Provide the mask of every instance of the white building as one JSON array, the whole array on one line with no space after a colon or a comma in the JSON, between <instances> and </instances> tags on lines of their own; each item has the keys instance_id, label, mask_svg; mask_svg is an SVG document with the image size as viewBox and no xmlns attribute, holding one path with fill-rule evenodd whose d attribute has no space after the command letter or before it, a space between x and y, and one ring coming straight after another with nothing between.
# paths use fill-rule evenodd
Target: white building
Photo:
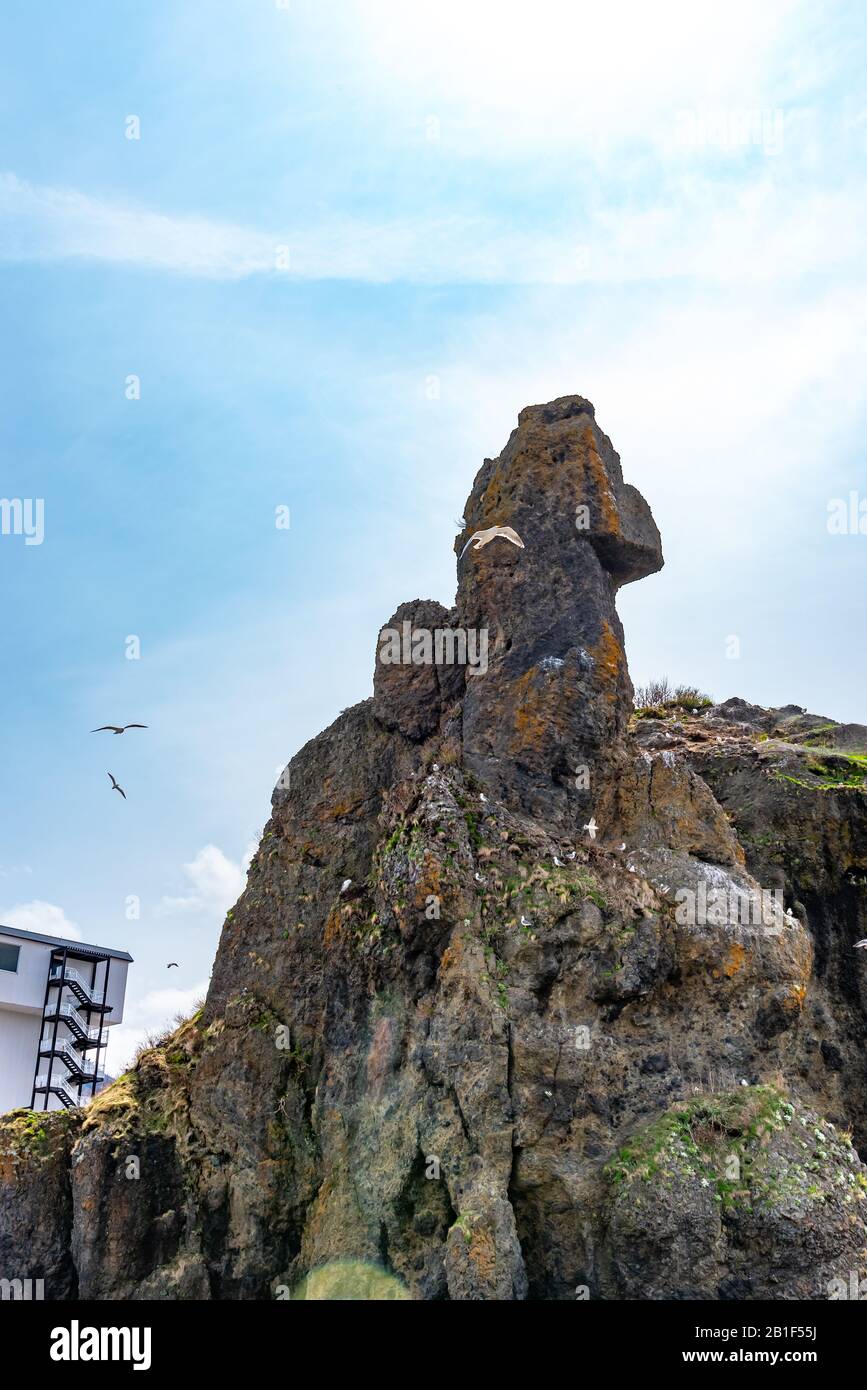
<instances>
[{"instance_id":1,"label":"white building","mask_svg":"<svg viewBox=\"0 0 867 1390\"><path fill-rule=\"evenodd\" d=\"M0 1113L20 1107L55 1110L85 1103L105 1080L103 1062L109 1027L122 1021L128 964L133 960L128 953L0 925Z\"/></svg>"}]
</instances>

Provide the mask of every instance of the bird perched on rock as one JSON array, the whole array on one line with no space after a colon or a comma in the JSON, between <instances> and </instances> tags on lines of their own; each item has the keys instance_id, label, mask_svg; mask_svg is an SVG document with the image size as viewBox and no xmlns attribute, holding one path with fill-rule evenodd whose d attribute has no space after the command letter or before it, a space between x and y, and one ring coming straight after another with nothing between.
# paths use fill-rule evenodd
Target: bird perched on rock
<instances>
[{"instance_id":1,"label":"bird perched on rock","mask_svg":"<svg viewBox=\"0 0 867 1390\"><path fill-rule=\"evenodd\" d=\"M112 788L120 793L123 798L126 799L126 794L122 787L117 782L113 775L109 771L107 774L111 780Z\"/></svg>"},{"instance_id":2,"label":"bird perched on rock","mask_svg":"<svg viewBox=\"0 0 867 1390\"><path fill-rule=\"evenodd\" d=\"M458 558L460 561L471 545L475 550L479 550L498 537L502 537L521 549L525 548L524 543L513 528L506 526L495 526L475 532L466 543Z\"/></svg>"},{"instance_id":3,"label":"bird perched on rock","mask_svg":"<svg viewBox=\"0 0 867 1390\"><path fill-rule=\"evenodd\" d=\"M116 726L112 725L100 726L90 732L107 731L111 731L115 735L123 734L127 729L134 728L147 728L148 726L138 723L131 723L124 726Z\"/></svg>"}]
</instances>

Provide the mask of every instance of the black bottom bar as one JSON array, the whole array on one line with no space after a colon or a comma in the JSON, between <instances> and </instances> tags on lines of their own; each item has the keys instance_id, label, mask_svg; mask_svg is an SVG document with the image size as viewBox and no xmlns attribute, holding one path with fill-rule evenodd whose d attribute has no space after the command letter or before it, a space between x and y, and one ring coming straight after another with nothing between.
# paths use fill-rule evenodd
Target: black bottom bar
<instances>
[{"instance_id":1,"label":"black bottom bar","mask_svg":"<svg viewBox=\"0 0 867 1390\"><path fill-rule=\"evenodd\" d=\"M469 1359L483 1353L487 1380L499 1357L523 1353L525 1374L535 1365L537 1378L562 1377L551 1358L559 1352L572 1368L567 1378L578 1383L603 1376L618 1385L631 1374L686 1377L699 1383L709 1371L757 1370L772 1383L789 1375L827 1379L861 1365L865 1328L864 1315L845 1300L833 1303L592 1303L424 1304L394 1306L330 1304L327 1311L276 1299L270 1302L139 1302L83 1303L0 1302L0 1325L26 1349L33 1373L62 1381L75 1374L98 1375L103 1364L115 1375L141 1367L139 1376L190 1373L201 1386L205 1374L225 1376L228 1364L282 1368L288 1378L278 1377L277 1384L292 1383L292 1363L302 1348L329 1347L321 1372L333 1380L338 1348L332 1337L338 1325L360 1334L345 1345L353 1377L360 1369L392 1379L398 1366L423 1383L437 1375L466 1377ZM399 1338L408 1331L435 1338L412 1374ZM332 1333L327 1343L304 1339L320 1331ZM309 1364L304 1376L317 1373Z\"/></svg>"}]
</instances>

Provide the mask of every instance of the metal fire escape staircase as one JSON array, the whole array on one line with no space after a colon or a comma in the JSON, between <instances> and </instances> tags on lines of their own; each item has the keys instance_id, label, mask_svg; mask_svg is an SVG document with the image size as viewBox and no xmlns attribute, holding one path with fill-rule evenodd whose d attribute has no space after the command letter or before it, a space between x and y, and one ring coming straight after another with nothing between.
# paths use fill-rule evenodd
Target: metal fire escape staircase
<instances>
[{"instance_id":1,"label":"metal fire escape staircase","mask_svg":"<svg viewBox=\"0 0 867 1390\"><path fill-rule=\"evenodd\" d=\"M44 1096L44 1109L48 1109L49 1097L54 1094L66 1110L82 1104L82 1089L89 1084L92 1097L98 1084L106 1079L100 1064L100 1053L107 1041L107 1030L103 1027L104 1017L113 1010L107 1002L109 959L101 956L93 960L94 980L97 966L104 959L106 966L103 989L99 991L66 961L67 950L59 950L52 955L47 980L32 1102L34 1108L37 1093ZM48 1058L48 1070L41 1074L38 1067L43 1058ZM94 1013L100 1019L99 1027L90 1027L90 1021ZM88 1058L86 1053L96 1048L96 1059ZM62 1024L70 1035L57 1034ZM73 998L64 1000L64 990Z\"/></svg>"}]
</instances>

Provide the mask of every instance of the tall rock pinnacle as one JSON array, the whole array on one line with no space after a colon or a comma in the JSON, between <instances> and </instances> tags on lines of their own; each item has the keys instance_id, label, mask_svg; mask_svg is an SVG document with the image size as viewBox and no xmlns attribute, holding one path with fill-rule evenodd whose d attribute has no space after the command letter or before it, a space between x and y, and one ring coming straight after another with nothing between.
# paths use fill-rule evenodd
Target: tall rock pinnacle
<instances>
[{"instance_id":1,"label":"tall rock pinnacle","mask_svg":"<svg viewBox=\"0 0 867 1390\"><path fill-rule=\"evenodd\" d=\"M524 550L497 539L478 551L471 547L458 562L458 614L463 627L488 631L489 663L485 675L468 675L463 714L464 757L468 767L497 794L519 801L530 811L560 819L593 803L580 768L601 767L623 734L633 695L614 598L619 587L662 568L661 539L645 499L623 480L619 456L595 420L593 405L578 395L521 410L518 425L498 459L486 459L476 478L464 513L468 527L455 544L459 556L471 534L496 525L511 526L524 541Z\"/></svg>"}]
</instances>

